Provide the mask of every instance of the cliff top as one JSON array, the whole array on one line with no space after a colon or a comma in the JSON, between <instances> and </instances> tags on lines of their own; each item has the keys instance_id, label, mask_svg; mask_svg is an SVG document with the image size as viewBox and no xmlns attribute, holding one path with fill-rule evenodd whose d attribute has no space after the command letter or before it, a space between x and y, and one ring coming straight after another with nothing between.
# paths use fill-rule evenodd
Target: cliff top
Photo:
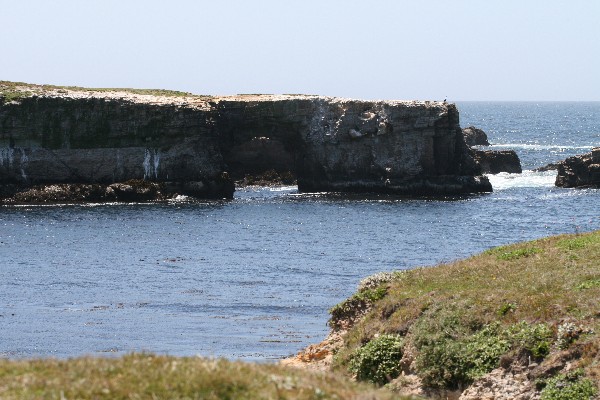
<instances>
[{"instance_id":1,"label":"cliff top","mask_svg":"<svg viewBox=\"0 0 600 400\"><path fill-rule=\"evenodd\" d=\"M33 96L57 98L86 99L98 98L118 100L148 104L189 106L196 108L203 108L210 107L209 103L230 102L288 101L293 100L316 100L320 99L332 102L354 102L363 100L316 95L294 94L256 94L218 95L199 95L188 92L160 89L112 88L89 88L73 86L61 86L41 84L33 84L21 82L0 81L0 98L4 99L1 103L6 103ZM398 105L436 107L444 106L446 102L432 101L406 100L374 100L373 103L386 103L392 105Z\"/></svg>"}]
</instances>

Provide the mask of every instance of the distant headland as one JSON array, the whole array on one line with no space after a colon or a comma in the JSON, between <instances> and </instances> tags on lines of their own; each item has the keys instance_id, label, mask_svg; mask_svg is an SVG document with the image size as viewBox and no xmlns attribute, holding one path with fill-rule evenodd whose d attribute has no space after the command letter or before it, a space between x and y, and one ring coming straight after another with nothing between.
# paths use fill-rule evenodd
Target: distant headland
<instances>
[{"instance_id":1,"label":"distant headland","mask_svg":"<svg viewBox=\"0 0 600 400\"><path fill-rule=\"evenodd\" d=\"M483 177L470 149L465 143L460 129L458 111L453 103L426 101L367 101L305 95L245 95L214 97L164 90L118 89L92 89L4 82L0 83L0 182L6 192L36 185L62 184L107 185L133 180L163 184L163 192L186 194L201 198L232 198L235 181L249 174L259 175L270 170L296 177L299 191L374 192L407 195L449 195L492 191L489 181Z\"/></svg>"}]
</instances>

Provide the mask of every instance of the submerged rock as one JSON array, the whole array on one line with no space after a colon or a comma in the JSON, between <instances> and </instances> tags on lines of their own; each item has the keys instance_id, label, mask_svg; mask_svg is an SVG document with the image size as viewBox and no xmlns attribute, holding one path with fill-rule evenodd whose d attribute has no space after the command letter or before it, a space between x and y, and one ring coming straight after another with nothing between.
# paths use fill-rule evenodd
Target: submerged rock
<instances>
[{"instance_id":1,"label":"submerged rock","mask_svg":"<svg viewBox=\"0 0 600 400\"><path fill-rule=\"evenodd\" d=\"M514 150L505 150L499 151L489 150L483 151L479 150L475 150L475 159L481 166L482 173L496 174L501 172L516 173L521 173L522 169L519 157Z\"/></svg>"},{"instance_id":2,"label":"submerged rock","mask_svg":"<svg viewBox=\"0 0 600 400\"><path fill-rule=\"evenodd\" d=\"M589 153L568 158L559 164L557 170L557 177L555 182L555 186L568 188L579 187L600 187L600 147L596 147Z\"/></svg>"}]
</instances>

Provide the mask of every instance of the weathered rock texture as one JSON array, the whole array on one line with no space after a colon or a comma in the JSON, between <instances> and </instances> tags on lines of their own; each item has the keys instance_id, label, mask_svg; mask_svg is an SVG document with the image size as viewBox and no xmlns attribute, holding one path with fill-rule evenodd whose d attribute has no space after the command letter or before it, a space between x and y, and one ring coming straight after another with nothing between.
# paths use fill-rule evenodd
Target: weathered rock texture
<instances>
[{"instance_id":1,"label":"weathered rock texture","mask_svg":"<svg viewBox=\"0 0 600 400\"><path fill-rule=\"evenodd\" d=\"M589 153L581 155L570 157L558 164L557 173L557 177L555 183L556 186L569 188L574 187L600 187L600 147L596 147Z\"/></svg>"},{"instance_id":2,"label":"weathered rock texture","mask_svg":"<svg viewBox=\"0 0 600 400\"><path fill-rule=\"evenodd\" d=\"M489 150L483 151L479 150L475 150L475 159L480 164L482 172L485 173L496 174L501 172L516 173L521 173L522 169L519 157L514 150L503 150L499 151Z\"/></svg>"},{"instance_id":3,"label":"weathered rock texture","mask_svg":"<svg viewBox=\"0 0 600 400\"><path fill-rule=\"evenodd\" d=\"M492 191L488 180L482 176L461 134L458 111L454 105L437 102L363 101L311 96L242 96L217 98L150 96L117 91L111 92L53 89L36 91L17 101L0 102L0 184L25 185L63 183L111 183L134 179L174 183L187 193L200 197L231 197L233 193L232 178L242 178L246 173L257 174L270 169L295 173L300 191L370 191L414 195L453 194Z\"/></svg>"},{"instance_id":4,"label":"weathered rock texture","mask_svg":"<svg viewBox=\"0 0 600 400\"><path fill-rule=\"evenodd\" d=\"M487 134L482 130L473 126L471 126L462 129L462 131L465 141L468 146L489 146L490 144L488 140Z\"/></svg>"}]
</instances>

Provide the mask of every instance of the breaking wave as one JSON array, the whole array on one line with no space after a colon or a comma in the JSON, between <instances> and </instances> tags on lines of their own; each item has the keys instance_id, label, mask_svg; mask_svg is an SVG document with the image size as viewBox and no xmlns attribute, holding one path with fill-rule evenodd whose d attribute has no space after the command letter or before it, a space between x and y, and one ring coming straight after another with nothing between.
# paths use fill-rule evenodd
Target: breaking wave
<instances>
[{"instance_id":1,"label":"breaking wave","mask_svg":"<svg viewBox=\"0 0 600 400\"><path fill-rule=\"evenodd\" d=\"M494 190L494 191L498 191L515 188L553 187L556 177L556 171L535 172L530 170L524 170L521 174L511 173L503 173L487 175Z\"/></svg>"}]
</instances>

